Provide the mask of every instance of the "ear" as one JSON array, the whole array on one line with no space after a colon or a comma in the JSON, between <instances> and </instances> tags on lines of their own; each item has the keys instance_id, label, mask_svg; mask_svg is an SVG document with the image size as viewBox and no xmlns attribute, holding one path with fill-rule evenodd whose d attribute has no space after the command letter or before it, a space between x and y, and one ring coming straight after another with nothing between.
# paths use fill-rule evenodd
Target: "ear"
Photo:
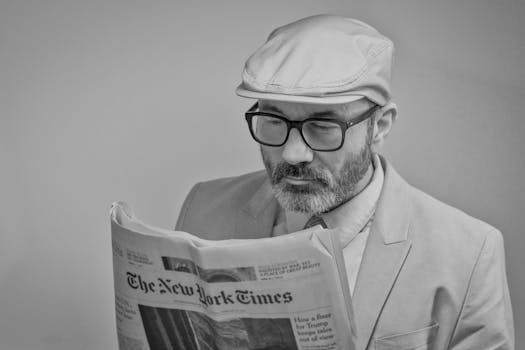
<instances>
[{"instance_id":1,"label":"ear","mask_svg":"<svg viewBox=\"0 0 525 350\"><path fill-rule=\"evenodd\" d=\"M397 117L397 107L394 103L390 102L377 111L374 121L374 132L372 142L372 149L375 153L381 148L393 125Z\"/></svg>"}]
</instances>

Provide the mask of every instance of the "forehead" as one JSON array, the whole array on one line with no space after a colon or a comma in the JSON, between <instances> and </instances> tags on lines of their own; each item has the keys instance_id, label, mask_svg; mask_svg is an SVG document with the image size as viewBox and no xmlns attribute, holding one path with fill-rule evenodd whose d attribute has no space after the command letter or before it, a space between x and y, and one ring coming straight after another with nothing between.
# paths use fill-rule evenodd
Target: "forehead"
<instances>
[{"instance_id":1,"label":"forehead","mask_svg":"<svg viewBox=\"0 0 525 350\"><path fill-rule=\"evenodd\" d=\"M341 118L347 119L361 114L368 110L373 104L373 103L364 98L359 100L348 103L340 104L320 104L304 103L270 100L259 100L259 109L265 111L281 114L292 120L298 119L302 119L310 117L322 117L324 116L334 118L340 117Z\"/></svg>"}]
</instances>

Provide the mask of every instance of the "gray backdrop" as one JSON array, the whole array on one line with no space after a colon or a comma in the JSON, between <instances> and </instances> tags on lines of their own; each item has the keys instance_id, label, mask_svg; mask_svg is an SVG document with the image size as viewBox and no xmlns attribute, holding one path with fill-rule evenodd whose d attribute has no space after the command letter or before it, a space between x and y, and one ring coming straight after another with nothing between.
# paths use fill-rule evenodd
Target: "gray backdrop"
<instances>
[{"instance_id":1,"label":"gray backdrop","mask_svg":"<svg viewBox=\"0 0 525 350\"><path fill-rule=\"evenodd\" d=\"M0 0L0 349L110 349L116 347L108 209L113 200L127 200L143 220L158 226L172 227L185 194L195 181L236 174L261 168L257 147L249 136L242 115L251 103L234 95L243 62L274 27L313 13L338 13L365 20L392 38L397 46L394 76L394 97L401 112L384 152L411 184L500 228L505 236L508 273L515 316L517 344L525 344L524 214L525 124L523 113L525 94L525 3L517 0L467 0L253 1L120 1Z\"/></svg>"}]
</instances>

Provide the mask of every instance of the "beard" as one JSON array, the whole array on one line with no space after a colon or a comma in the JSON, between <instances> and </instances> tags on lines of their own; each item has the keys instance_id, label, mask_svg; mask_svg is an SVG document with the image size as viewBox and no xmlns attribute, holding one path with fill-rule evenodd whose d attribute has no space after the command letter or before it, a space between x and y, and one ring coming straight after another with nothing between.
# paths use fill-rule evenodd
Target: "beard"
<instances>
[{"instance_id":1,"label":"beard","mask_svg":"<svg viewBox=\"0 0 525 350\"><path fill-rule=\"evenodd\" d=\"M356 195L356 187L360 180L364 177L372 162L372 152L370 143L366 142L362 150L357 154L349 155L338 173L334 174L322 166L313 166L308 163L299 163L294 165L284 162L273 164L261 148L262 158L269 176L275 196L280 204L285 210L315 215L329 211L344 203ZM307 184L295 185L282 180L287 176L309 180Z\"/></svg>"}]
</instances>

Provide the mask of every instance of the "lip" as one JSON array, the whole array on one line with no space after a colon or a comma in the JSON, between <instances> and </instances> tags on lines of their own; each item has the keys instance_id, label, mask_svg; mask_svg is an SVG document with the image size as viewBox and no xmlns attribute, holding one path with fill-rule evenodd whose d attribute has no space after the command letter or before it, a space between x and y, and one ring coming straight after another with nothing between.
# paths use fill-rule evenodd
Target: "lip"
<instances>
[{"instance_id":1,"label":"lip","mask_svg":"<svg viewBox=\"0 0 525 350\"><path fill-rule=\"evenodd\" d=\"M285 178L284 176L284 181L285 181L290 184L295 185L303 185L311 183L312 179L304 178L300 178L290 177L286 176Z\"/></svg>"}]
</instances>

